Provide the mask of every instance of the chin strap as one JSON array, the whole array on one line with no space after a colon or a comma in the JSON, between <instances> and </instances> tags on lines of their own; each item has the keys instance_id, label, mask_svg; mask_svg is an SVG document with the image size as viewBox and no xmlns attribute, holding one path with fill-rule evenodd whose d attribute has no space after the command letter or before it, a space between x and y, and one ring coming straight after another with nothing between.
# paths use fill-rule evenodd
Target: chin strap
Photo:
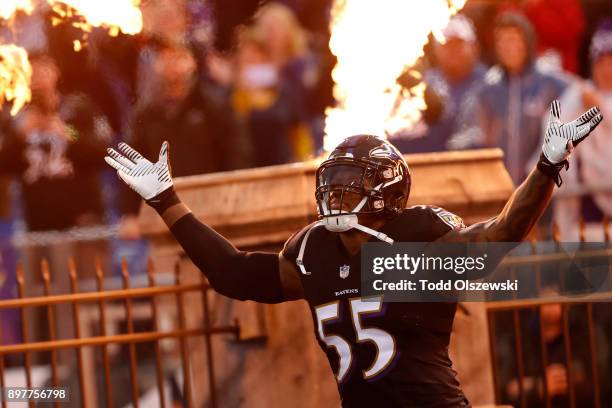
<instances>
[{"instance_id":1,"label":"chin strap","mask_svg":"<svg viewBox=\"0 0 612 408\"><path fill-rule=\"evenodd\" d=\"M334 232L344 232L354 228L373 236L378 239L389 244L393 244L395 241L383 233L362 225L358 223L358 218L356 214L344 214L336 216L327 217L323 220L317 222L307 231L302 242L296 259L296 263L302 274L307 275L312 274L304 267L303 259L307 241L311 232L317 227L323 225L328 230Z\"/></svg>"},{"instance_id":2,"label":"chin strap","mask_svg":"<svg viewBox=\"0 0 612 408\"><path fill-rule=\"evenodd\" d=\"M307 271L303 263L303 258L307 241L310 234L316 227L323 225L323 221L318 221L307 231L301 244L297 259L296 258L296 263L300 270L302 274L310 276L311 272Z\"/></svg>"},{"instance_id":3,"label":"chin strap","mask_svg":"<svg viewBox=\"0 0 612 408\"><path fill-rule=\"evenodd\" d=\"M360 224L355 224L353 227L363 232L373 236L380 240L385 242L389 244L393 244L394 240L389 237L385 234L381 232L375 230L364 226Z\"/></svg>"},{"instance_id":4,"label":"chin strap","mask_svg":"<svg viewBox=\"0 0 612 408\"><path fill-rule=\"evenodd\" d=\"M392 244L394 241L385 234L365 226L359 224L357 214L341 214L339 215L325 217L320 223L324 225L326 229L332 232L345 232L354 228L373 236L382 241Z\"/></svg>"}]
</instances>

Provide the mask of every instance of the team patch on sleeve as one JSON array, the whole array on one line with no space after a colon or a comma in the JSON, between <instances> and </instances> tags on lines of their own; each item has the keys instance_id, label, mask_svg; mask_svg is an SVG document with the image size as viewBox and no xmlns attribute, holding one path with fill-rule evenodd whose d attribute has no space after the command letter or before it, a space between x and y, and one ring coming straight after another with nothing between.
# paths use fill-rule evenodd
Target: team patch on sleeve
<instances>
[{"instance_id":1,"label":"team patch on sleeve","mask_svg":"<svg viewBox=\"0 0 612 408\"><path fill-rule=\"evenodd\" d=\"M431 207L432 211L446 224L450 227L455 230L461 229L466 227L464 223L462 218L457 215L439 207Z\"/></svg>"}]
</instances>

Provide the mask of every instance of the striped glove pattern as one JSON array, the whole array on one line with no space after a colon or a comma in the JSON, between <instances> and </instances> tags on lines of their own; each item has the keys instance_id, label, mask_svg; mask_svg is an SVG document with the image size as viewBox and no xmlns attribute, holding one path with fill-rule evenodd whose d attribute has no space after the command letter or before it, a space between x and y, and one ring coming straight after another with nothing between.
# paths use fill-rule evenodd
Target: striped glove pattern
<instances>
[{"instance_id":1,"label":"striped glove pattern","mask_svg":"<svg viewBox=\"0 0 612 408\"><path fill-rule=\"evenodd\" d=\"M568 123L562 123L560 119L560 105L558 100L554 100L551 105L549 122L546 131L542 151L547 160L553 164L558 164L565 161L570 155L574 147L588 136L598 125L603 119L598 107L593 107L573 121Z\"/></svg>"},{"instance_id":2,"label":"striped glove pattern","mask_svg":"<svg viewBox=\"0 0 612 408\"><path fill-rule=\"evenodd\" d=\"M148 201L156 197L173 186L170 170L168 155L168 142L164 142L161 148L158 161L156 163L152 163L135 150L125 143L120 143L118 146L120 153L111 148L107 149L107 155L104 160L116 170L118 175L126 184L140 195L144 199Z\"/></svg>"}]
</instances>

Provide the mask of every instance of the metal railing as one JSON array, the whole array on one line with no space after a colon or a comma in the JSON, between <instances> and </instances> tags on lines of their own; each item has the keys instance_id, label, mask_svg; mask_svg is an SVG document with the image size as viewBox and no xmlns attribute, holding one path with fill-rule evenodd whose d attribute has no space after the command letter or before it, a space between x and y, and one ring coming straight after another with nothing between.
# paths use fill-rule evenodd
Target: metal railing
<instances>
[{"instance_id":1,"label":"metal railing","mask_svg":"<svg viewBox=\"0 0 612 408\"><path fill-rule=\"evenodd\" d=\"M603 393L600 382L601 373L598 361L598 353L594 312L594 302L612 302L612 291L608 290L592 295L575 299L565 296L554 296L541 299L520 299L496 301L486 303L489 334L489 339L496 403L509 402L502 400L502 384L500 384L500 358L513 359L515 370L514 376L518 384L518 408L528 407L527 393L524 380L528 375L525 365L526 358L533 358L538 356L526 355L524 348L526 336L534 336L534 333L524 333L521 312L530 310L538 312L540 307L551 304L561 304L562 311L561 337L563 341L563 351L566 368L568 385L566 398L572 408L578 406L576 397L574 371L572 366L576 350L572 340L576 334L572 332L569 316L572 308L583 307L587 333L578 333L587 336L589 372L594 407L599 408L604 406ZM530 255L506 259L503 263L513 274L520 266L529 266L533 268L538 288L541 288L541 265L555 259L555 254L538 254L534 252ZM546 344L544 339L542 318L538 318L539 324L535 336L539 337L539 354L540 377L542 382L543 404L548 408L554 407L547 383L545 371L550 362ZM498 336L499 332L498 320L502 317L502 313L511 313L511 328L505 327L506 332L511 332L513 340L512 355L501 356L498 348L500 344ZM612 260L612 250L608 230L609 220L605 217L601 224L604 231L604 241L608 247L600 252ZM580 241L585 242L585 224L582 220L579 224ZM592 255L588 251L576 253L576 258L588 258ZM553 238L558 244L558 230L553 223ZM533 248L538 239L535 234L532 238ZM608 266L608 275L612 269ZM605 303L609 307L612 303Z\"/></svg>"},{"instance_id":2,"label":"metal railing","mask_svg":"<svg viewBox=\"0 0 612 408\"><path fill-rule=\"evenodd\" d=\"M210 288L202 275L198 283L181 283L179 263L175 268L173 282L169 285L158 285L152 262L148 266L148 285L144 287L130 287L130 277L125 260L121 264L121 288L110 290L105 288L105 279L100 262L96 260L96 283L94 292L84 292L80 290L75 262L71 259L68 265L70 280L70 294L52 294L49 267L47 260L42 260L42 296L25 297L24 269L20 264L17 268L17 299L0 300L0 310L18 309L20 313L22 344L0 345L0 388L5 386L5 360L7 355L22 355L25 374L26 387L33 387L32 370L32 353L48 352L50 356L51 386L60 386L58 350L72 349L76 352L80 401L79 406L86 407L98 405L92 398L97 398L97 394L91 390L95 370L89 371L86 367L92 367L84 354L84 348L91 347L101 350L102 356L105 401L108 408L113 406L113 385L111 377L111 362L109 346L115 344L126 344L129 351L129 371L132 405L138 408L140 391L138 377L137 347L143 343L154 343L155 364L160 406L165 407L164 362L160 342L165 339L174 339L178 341L183 380L182 393L184 406L194 407L188 353L187 340L193 337L203 337L207 361L207 373L210 390L209 399L210 406L216 407L217 403L212 342L211 336L223 333L238 334L238 326L215 326L211 325L209 301L207 295ZM47 332L48 340L31 342L28 324L28 309L43 306L46 310ZM156 299L167 294L176 298L177 328L173 330L161 330L159 325L160 311ZM202 327L187 328L183 295L192 292L200 293L203 309ZM107 310L110 304L123 303L127 332L118 334L107 334ZM67 304L72 305L72 316L60 316L64 319L71 318L74 329L74 338L59 339L56 329L57 316L53 306ZM153 330L137 333L134 326L134 302L138 299L148 300ZM84 328L81 322L81 307L92 304L98 308L98 335L84 336ZM2 408L8 404L3 400Z\"/></svg>"}]
</instances>

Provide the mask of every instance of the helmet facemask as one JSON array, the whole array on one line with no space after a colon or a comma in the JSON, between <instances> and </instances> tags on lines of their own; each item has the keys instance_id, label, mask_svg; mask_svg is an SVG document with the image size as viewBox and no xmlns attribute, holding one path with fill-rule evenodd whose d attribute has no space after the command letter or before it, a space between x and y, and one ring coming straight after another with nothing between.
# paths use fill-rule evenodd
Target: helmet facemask
<instances>
[{"instance_id":1,"label":"helmet facemask","mask_svg":"<svg viewBox=\"0 0 612 408\"><path fill-rule=\"evenodd\" d=\"M360 159L346 158L334 158L323 163L317 171L317 182L316 195L319 212L327 229L336 232L343 232L355 227L358 222L358 215L388 216L396 211L389 211L396 203L390 201L395 201L399 198L389 192L389 187L402 179L402 170L394 166Z\"/></svg>"}]
</instances>

